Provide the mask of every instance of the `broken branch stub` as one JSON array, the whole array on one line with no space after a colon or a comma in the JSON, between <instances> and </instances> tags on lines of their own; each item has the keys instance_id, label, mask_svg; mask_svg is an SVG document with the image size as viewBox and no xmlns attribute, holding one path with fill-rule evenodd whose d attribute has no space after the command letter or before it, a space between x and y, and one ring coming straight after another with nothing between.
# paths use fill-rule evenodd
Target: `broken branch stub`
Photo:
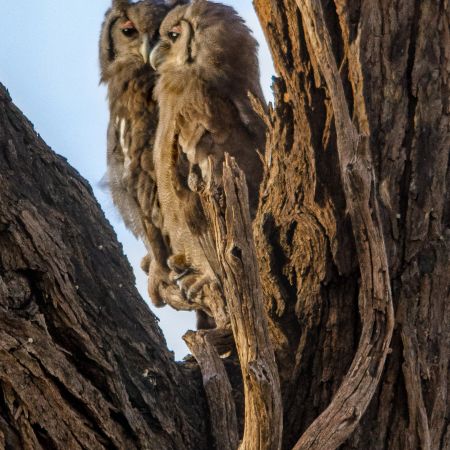
<instances>
[{"instance_id":1,"label":"broken branch stub","mask_svg":"<svg viewBox=\"0 0 450 450\"><path fill-rule=\"evenodd\" d=\"M201 330L197 332L190 331L182 336L199 365L202 373L203 383L207 399L210 412L211 431L214 439L216 448L226 450L237 450L239 439L236 410L232 394L232 387L223 363L214 345L214 337L216 336L220 339L221 330Z\"/></svg>"}]
</instances>

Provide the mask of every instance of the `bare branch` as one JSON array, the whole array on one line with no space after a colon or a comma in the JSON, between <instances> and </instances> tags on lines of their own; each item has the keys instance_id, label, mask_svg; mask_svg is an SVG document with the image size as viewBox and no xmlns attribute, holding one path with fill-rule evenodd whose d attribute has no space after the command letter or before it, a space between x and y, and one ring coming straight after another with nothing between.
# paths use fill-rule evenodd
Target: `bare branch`
<instances>
[{"instance_id":1,"label":"bare branch","mask_svg":"<svg viewBox=\"0 0 450 450\"><path fill-rule=\"evenodd\" d=\"M213 231L217 262L213 265L218 268L243 375L245 399L245 426L243 439L239 447L240 450L276 450L281 448L282 428L282 407L279 378L273 350L269 337L267 318L263 303L263 299L249 210L247 187L244 175L232 158L226 155L223 172L223 183L224 199L220 199L219 189L212 180L202 195L202 202ZM219 206L220 200L225 200L225 208Z\"/></svg>"}]
</instances>

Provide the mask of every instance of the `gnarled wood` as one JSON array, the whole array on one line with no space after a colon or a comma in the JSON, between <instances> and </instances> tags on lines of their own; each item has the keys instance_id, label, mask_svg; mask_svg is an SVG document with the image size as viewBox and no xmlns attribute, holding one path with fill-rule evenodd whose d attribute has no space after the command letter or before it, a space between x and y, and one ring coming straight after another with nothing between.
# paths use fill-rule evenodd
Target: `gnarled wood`
<instances>
[{"instance_id":1,"label":"gnarled wood","mask_svg":"<svg viewBox=\"0 0 450 450\"><path fill-rule=\"evenodd\" d=\"M208 248L209 259L214 260L213 265L220 278L242 372L245 400L245 415L244 434L239 450L277 450L281 448L282 430L282 408L280 387L277 367L269 335L266 313L263 306L263 299L253 238L245 176L232 158L226 155L223 167L223 187L215 185L212 180L202 193L202 203L211 227L211 239L215 246L215 252Z\"/></svg>"},{"instance_id":2,"label":"gnarled wood","mask_svg":"<svg viewBox=\"0 0 450 450\"><path fill-rule=\"evenodd\" d=\"M215 448L223 450L235 450L238 448L239 440L238 428L235 403L232 394L232 387L223 363L216 349L214 335L221 334L219 330L207 330L206 331L190 332L186 333L183 338L197 361L201 369L205 391L209 406L211 427L211 432L214 438ZM221 341L221 336L216 337Z\"/></svg>"},{"instance_id":3,"label":"gnarled wood","mask_svg":"<svg viewBox=\"0 0 450 450\"><path fill-rule=\"evenodd\" d=\"M378 187L372 162L368 137L360 135L351 120L343 86L336 62L332 51L330 35L326 26L320 2L305 0L296 0L302 15L304 27L310 40L310 44L326 82L331 96L337 135L337 143L342 179L348 212L352 221L361 273L360 310L363 326L358 348L350 369L327 409L318 417L306 431L295 446L295 450L315 449L319 450L334 450L347 439L356 427L374 395L383 370L394 327L394 317L388 264L382 226L379 213Z\"/></svg>"},{"instance_id":4,"label":"gnarled wood","mask_svg":"<svg viewBox=\"0 0 450 450\"><path fill-rule=\"evenodd\" d=\"M324 0L310 3L314 7L321 4L331 40L329 48L337 64L351 120L360 134L367 136L378 195L380 219L386 250L397 322L380 384L364 415L341 449L385 449L396 450L426 448L446 449L449 445L450 433L447 417L450 413L449 391L450 315L448 262L450 257L449 158L449 2L419 1ZM318 32L303 21L296 0L253 0L272 52L278 77L275 81L275 104L268 114L269 136L266 152L267 171L262 190L262 200L254 228L266 305L273 323L272 334L281 373L284 410L284 448L291 449L306 430L331 402L347 374L361 338L358 295L361 276L345 196L337 145L337 123L330 85L322 74L318 54L309 35ZM376 209L371 209L376 222Z\"/></svg>"}]
</instances>

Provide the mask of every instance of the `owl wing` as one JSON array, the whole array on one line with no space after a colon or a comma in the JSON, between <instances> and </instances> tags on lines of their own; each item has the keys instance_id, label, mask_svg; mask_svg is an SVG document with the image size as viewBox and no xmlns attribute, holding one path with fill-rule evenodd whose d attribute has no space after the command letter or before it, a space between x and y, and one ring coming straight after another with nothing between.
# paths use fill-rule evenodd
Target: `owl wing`
<instances>
[{"instance_id":1,"label":"owl wing","mask_svg":"<svg viewBox=\"0 0 450 450\"><path fill-rule=\"evenodd\" d=\"M107 164L108 168L107 175L107 182L115 205L119 211L127 228L131 230L136 237L144 235L144 230L141 218L140 208L136 198L130 189L128 181L124 174L124 168L125 162L123 149L120 140L120 132L116 124L111 120L108 126L107 143Z\"/></svg>"},{"instance_id":2,"label":"owl wing","mask_svg":"<svg viewBox=\"0 0 450 450\"><path fill-rule=\"evenodd\" d=\"M107 179L114 203L118 209L127 228L143 240L149 253L148 258L148 263L144 263L147 272L150 267L154 275L149 289L153 302L158 305L163 303L158 291L159 281L164 278L164 282L168 283L168 270L166 262L170 252L161 232L161 216L157 199L157 191L153 166L153 158L152 143L144 124L130 126L126 119L117 117L114 121L110 121L108 128L107 151L107 158L108 168ZM141 129L146 131L141 133Z\"/></svg>"},{"instance_id":3,"label":"owl wing","mask_svg":"<svg viewBox=\"0 0 450 450\"><path fill-rule=\"evenodd\" d=\"M257 208L259 187L262 179L263 169L262 162L257 152L264 152L265 144L265 124L252 107L249 97L235 98L222 97L216 95L197 109L191 110L182 117L178 140L179 147L186 157L187 162L179 158L188 169L184 171L189 183L190 179L197 180L200 174L204 181L207 182L208 170L208 158L212 157L214 164L214 171L213 175L221 185L222 167L226 152L235 158L239 166L246 176L249 191L250 205L252 215Z\"/></svg>"},{"instance_id":4,"label":"owl wing","mask_svg":"<svg viewBox=\"0 0 450 450\"><path fill-rule=\"evenodd\" d=\"M215 273L217 273L214 240L207 222L197 187L201 183L207 183L210 175L214 176L215 182L218 186L222 186L222 171L225 152L234 157L246 175L250 201L250 212L254 215L258 201L259 184L262 178L262 163L256 150L264 150L264 129L260 119L253 110L248 98L237 104L233 99L216 97L210 103L205 102L197 109L190 109L180 118L177 136L178 151L177 171L179 175L178 188L190 190L190 194L186 196L189 200L184 202L186 220L191 231L199 240L208 261ZM209 157L213 158L213 174L209 173Z\"/></svg>"}]
</instances>

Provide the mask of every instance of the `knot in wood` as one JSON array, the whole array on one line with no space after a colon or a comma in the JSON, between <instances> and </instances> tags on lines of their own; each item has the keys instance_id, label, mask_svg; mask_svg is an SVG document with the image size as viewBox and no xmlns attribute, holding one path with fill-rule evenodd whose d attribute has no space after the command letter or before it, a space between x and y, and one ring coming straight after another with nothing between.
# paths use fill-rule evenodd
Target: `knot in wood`
<instances>
[{"instance_id":1,"label":"knot in wood","mask_svg":"<svg viewBox=\"0 0 450 450\"><path fill-rule=\"evenodd\" d=\"M242 259L242 251L240 247L234 244L230 251L230 254L234 257L240 260Z\"/></svg>"}]
</instances>

